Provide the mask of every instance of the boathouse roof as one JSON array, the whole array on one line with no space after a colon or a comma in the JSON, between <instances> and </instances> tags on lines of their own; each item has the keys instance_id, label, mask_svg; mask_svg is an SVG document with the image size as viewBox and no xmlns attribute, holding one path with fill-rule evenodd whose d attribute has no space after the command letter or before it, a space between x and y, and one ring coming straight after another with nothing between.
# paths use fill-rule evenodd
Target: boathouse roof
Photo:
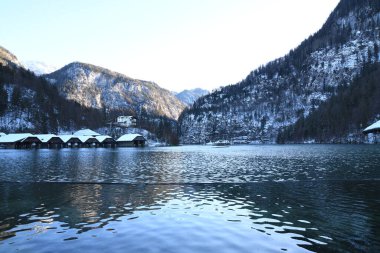
<instances>
[{"instance_id":1,"label":"boathouse roof","mask_svg":"<svg viewBox=\"0 0 380 253\"><path fill-rule=\"evenodd\" d=\"M95 143L99 142L95 137L91 136L77 136L83 144L84 143Z\"/></svg>"},{"instance_id":2,"label":"boathouse roof","mask_svg":"<svg viewBox=\"0 0 380 253\"><path fill-rule=\"evenodd\" d=\"M113 142L114 140L111 136L105 135L100 135L95 137L100 143L101 143L108 139L111 139Z\"/></svg>"},{"instance_id":3,"label":"boathouse roof","mask_svg":"<svg viewBox=\"0 0 380 253\"><path fill-rule=\"evenodd\" d=\"M118 137L117 142L126 142L133 141L137 138L142 140L146 140L145 139L142 135L138 134L124 134L126 135L122 135L119 139Z\"/></svg>"},{"instance_id":4,"label":"boathouse roof","mask_svg":"<svg viewBox=\"0 0 380 253\"><path fill-rule=\"evenodd\" d=\"M83 129L81 130L80 130L74 133L73 135L78 136L90 136L94 137L96 136L100 136L100 134L90 129Z\"/></svg>"},{"instance_id":5,"label":"boathouse roof","mask_svg":"<svg viewBox=\"0 0 380 253\"><path fill-rule=\"evenodd\" d=\"M377 131L380 131L380 120L378 121L364 129L363 132L364 133L369 133Z\"/></svg>"},{"instance_id":6,"label":"boathouse roof","mask_svg":"<svg viewBox=\"0 0 380 253\"><path fill-rule=\"evenodd\" d=\"M53 138L59 138L63 141L62 138L60 138L61 137L54 134L37 134L39 135L35 135L42 143L46 143L50 141Z\"/></svg>"},{"instance_id":7,"label":"boathouse roof","mask_svg":"<svg viewBox=\"0 0 380 253\"><path fill-rule=\"evenodd\" d=\"M0 143L11 143L20 142L30 137L35 137L35 136L29 133L17 133L15 134L11 134L5 135L0 137Z\"/></svg>"},{"instance_id":8,"label":"boathouse roof","mask_svg":"<svg viewBox=\"0 0 380 253\"><path fill-rule=\"evenodd\" d=\"M64 143L66 143L70 140L74 138L79 140L78 136L70 135L59 135L59 139L60 138L62 139Z\"/></svg>"}]
</instances>

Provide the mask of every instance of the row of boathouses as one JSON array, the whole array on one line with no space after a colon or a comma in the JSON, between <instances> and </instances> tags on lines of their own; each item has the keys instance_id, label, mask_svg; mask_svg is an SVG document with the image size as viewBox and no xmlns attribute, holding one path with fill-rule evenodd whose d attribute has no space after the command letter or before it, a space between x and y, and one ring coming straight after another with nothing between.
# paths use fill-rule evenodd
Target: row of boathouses
<instances>
[{"instance_id":1,"label":"row of boathouses","mask_svg":"<svg viewBox=\"0 0 380 253\"><path fill-rule=\"evenodd\" d=\"M18 133L10 134L0 133L0 147L5 148L13 148L17 149L24 148L62 148L77 147L81 148L88 147L141 147L145 146L146 139L142 135L136 134L126 134L115 140L115 139L110 136L97 133L89 129L84 129L74 133L71 135L40 134L22 133Z\"/></svg>"}]
</instances>

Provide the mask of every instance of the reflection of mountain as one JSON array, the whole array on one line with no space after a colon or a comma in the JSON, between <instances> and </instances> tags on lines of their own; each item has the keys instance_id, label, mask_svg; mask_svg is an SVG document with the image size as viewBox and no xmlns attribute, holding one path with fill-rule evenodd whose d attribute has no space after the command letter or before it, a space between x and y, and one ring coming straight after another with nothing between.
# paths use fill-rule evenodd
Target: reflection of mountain
<instances>
[{"instance_id":1,"label":"reflection of mountain","mask_svg":"<svg viewBox=\"0 0 380 253\"><path fill-rule=\"evenodd\" d=\"M62 234L61 240L82 239L86 244L91 236L98 235L100 239L112 240L104 233L111 231L118 233L119 243L127 239L129 244L134 241L145 249L155 243L145 239L160 236L159 239L170 244L160 244L161 249L171 251L185 246L197 238L210 245L236 243L246 248L240 252L247 252L247 245L260 239L258 248L270 245L274 251L284 247L299 253L308 250L320 252L348 252L353 251L376 252L380 245L380 241L377 236L376 223L379 219L380 203L377 198L380 193L376 182L337 182L304 182L241 184L188 184L184 185L114 184L67 184L45 183L22 184L0 183L0 247L11 239L20 245L28 232L32 234L42 233L49 234L52 239L57 234ZM250 237L253 242L243 241ZM224 241L213 241L216 237ZM246 239L238 239L241 235ZM134 233L135 228L140 232Z\"/></svg>"}]
</instances>

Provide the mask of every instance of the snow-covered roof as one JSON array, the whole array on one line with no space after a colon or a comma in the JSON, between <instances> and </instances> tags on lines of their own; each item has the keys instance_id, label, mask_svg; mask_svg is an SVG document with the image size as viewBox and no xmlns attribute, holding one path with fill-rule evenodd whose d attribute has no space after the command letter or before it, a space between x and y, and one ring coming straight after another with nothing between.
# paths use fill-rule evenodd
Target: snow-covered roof
<instances>
[{"instance_id":1,"label":"snow-covered roof","mask_svg":"<svg viewBox=\"0 0 380 253\"><path fill-rule=\"evenodd\" d=\"M114 139L110 136L106 135L101 135L94 137L101 143L105 140L109 138L113 139L112 140Z\"/></svg>"},{"instance_id":2,"label":"snow-covered roof","mask_svg":"<svg viewBox=\"0 0 380 253\"><path fill-rule=\"evenodd\" d=\"M39 135L35 135L41 142L46 143L51 140L51 139L55 137L60 137L54 134L37 134Z\"/></svg>"},{"instance_id":3,"label":"snow-covered roof","mask_svg":"<svg viewBox=\"0 0 380 253\"><path fill-rule=\"evenodd\" d=\"M123 135L115 141L120 142L124 142L133 141L135 138L140 137L145 138L142 135L138 134L127 134Z\"/></svg>"},{"instance_id":4,"label":"snow-covered roof","mask_svg":"<svg viewBox=\"0 0 380 253\"><path fill-rule=\"evenodd\" d=\"M90 138L94 138L96 141L96 138L92 136L77 136L80 140L83 144L84 143L90 139Z\"/></svg>"},{"instance_id":5,"label":"snow-covered roof","mask_svg":"<svg viewBox=\"0 0 380 253\"><path fill-rule=\"evenodd\" d=\"M78 138L78 136L70 135L59 135L59 136L63 141L63 142L67 143L71 138Z\"/></svg>"},{"instance_id":6,"label":"snow-covered roof","mask_svg":"<svg viewBox=\"0 0 380 253\"><path fill-rule=\"evenodd\" d=\"M27 138L30 137L35 137L35 136L29 133L19 133L15 134L11 134L5 135L0 137L0 143L10 143L22 141Z\"/></svg>"},{"instance_id":7,"label":"snow-covered roof","mask_svg":"<svg viewBox=\"0 0 380 253\"><path fill-rule=\"evenodd\" d=\"M378 121L364 129L363 133L364 132L370 132L376 130L380 130L380 120Z\"/></svg>"},{"instance_id":8,"label":"snow-covered roof","mask_svg":"<svg viewBox=\"0 0 380 253\"><path fill-rule=\"evenodd\" d=\"M100 134L90 129L84 129L80 130L74 133L73 135L78 136L99 136Z\"/></svg>"}]
</instances>

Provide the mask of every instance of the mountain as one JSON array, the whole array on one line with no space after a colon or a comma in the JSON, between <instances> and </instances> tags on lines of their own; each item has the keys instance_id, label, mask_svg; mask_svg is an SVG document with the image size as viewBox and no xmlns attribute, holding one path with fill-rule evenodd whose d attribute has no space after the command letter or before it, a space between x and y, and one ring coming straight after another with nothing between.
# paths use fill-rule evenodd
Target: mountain
<instances>
[{"instance_id":1,"label":"mountain","mask_svg":"<svg viewBox=\"0 0 380 253\"><path fill-rule=\"evenodd\" d=\"M380 1L360 0L342 0L331 14L320 30L305 40L296 48L283 57L275 60L253 71L243 80L236 84L220 88L208 95L201 97L188 109L183 112L179 119L180 138L183 143L202 143L222 138L259 142L275 142L279 132L299 119L307 116L324 102L328 100L338 92L351 84L353 79L359 75L366 64L374 63L379 61Z\"/></svg>"},{"instance_id":2,"label":"mountain","mask_svg":"<svg viewBox=\"0 0 380 253\"><path fill-rule=\"evenodd\" d=\"M175 95L178 99L184 103L189 106L191 105L200 97L208 94L209 92L210 91L206 90L200 88L197 88L189 90L186 89L181 92L175 94Z\"/></svg>"},{"instance_id":3,"label":"mountain","mask_svg":"<svg viewBox=\"0 0 380 253\"><path fill-rule=\"evenodd\" d=\"M58 90L43 78L37 76L23 66L14 54L0 46L0 130L6 132L21 132L56 133L60 131L78 129L85 127L96 128L104 126L104 116L102 111L95 109L84 107L73 101L68 101L64 97L60 96Z\"/></svg>"},{"instance_id":4,"label":"mountain","mask_svg":"<svg viewBox=\"0 0 380 253\"><path fill-rule=\"evenodd\" d=\"M0 64L4 66L19 67L23 65L18 61L17 57L10 52L6 49L0 46Z\"/></svg>"},{"instance_id":5,"label":"mountain","mask_svg":"<svg viewBox=\"0 0 380 253\"><path fill-rule=\"evenodd\" d=\"M79 129L83 127L97 128L105 125L104 118L102 111L84 107L73 101L69 101L59 95L58 90L44 79L36 76L31 72L21 67L15 68L13 63L4 65L0 63L0 130L6 132L19 132L56 133L63 130L68 130Z\"/></svg>"},{"instance_id":6,"label":"mountain","mask_svg":"<svg viewBox=\"0 0 380 253\"><path fill-rule=\"evenodd\" d=\"M60 93L68 99L75 101L84 106L94 108L106 110L124 110L138 115L141 111L145 111L149 114L163 116L172 119L177 119L185 106L182 102L177 99L171 92L160 87L156 83L129 78L122 74L114 72L104 68L85 63L75 62L69 64L58 70L50 74L43 76L52 84L57 87Z\"/></svg>"},{"instance_id":7,"label":"mountain","mask_svg":"<svg viewBox=\"0 0 380 253\"><path fill-rule=\"evenodd\" d=\"M22 63L24 65L26 69L28 69L34 73L38 76L51 73L57 70L58 68L54 66L46 64L46 63L39 61L27 61Z\"/></svg>"}]
</instances>

